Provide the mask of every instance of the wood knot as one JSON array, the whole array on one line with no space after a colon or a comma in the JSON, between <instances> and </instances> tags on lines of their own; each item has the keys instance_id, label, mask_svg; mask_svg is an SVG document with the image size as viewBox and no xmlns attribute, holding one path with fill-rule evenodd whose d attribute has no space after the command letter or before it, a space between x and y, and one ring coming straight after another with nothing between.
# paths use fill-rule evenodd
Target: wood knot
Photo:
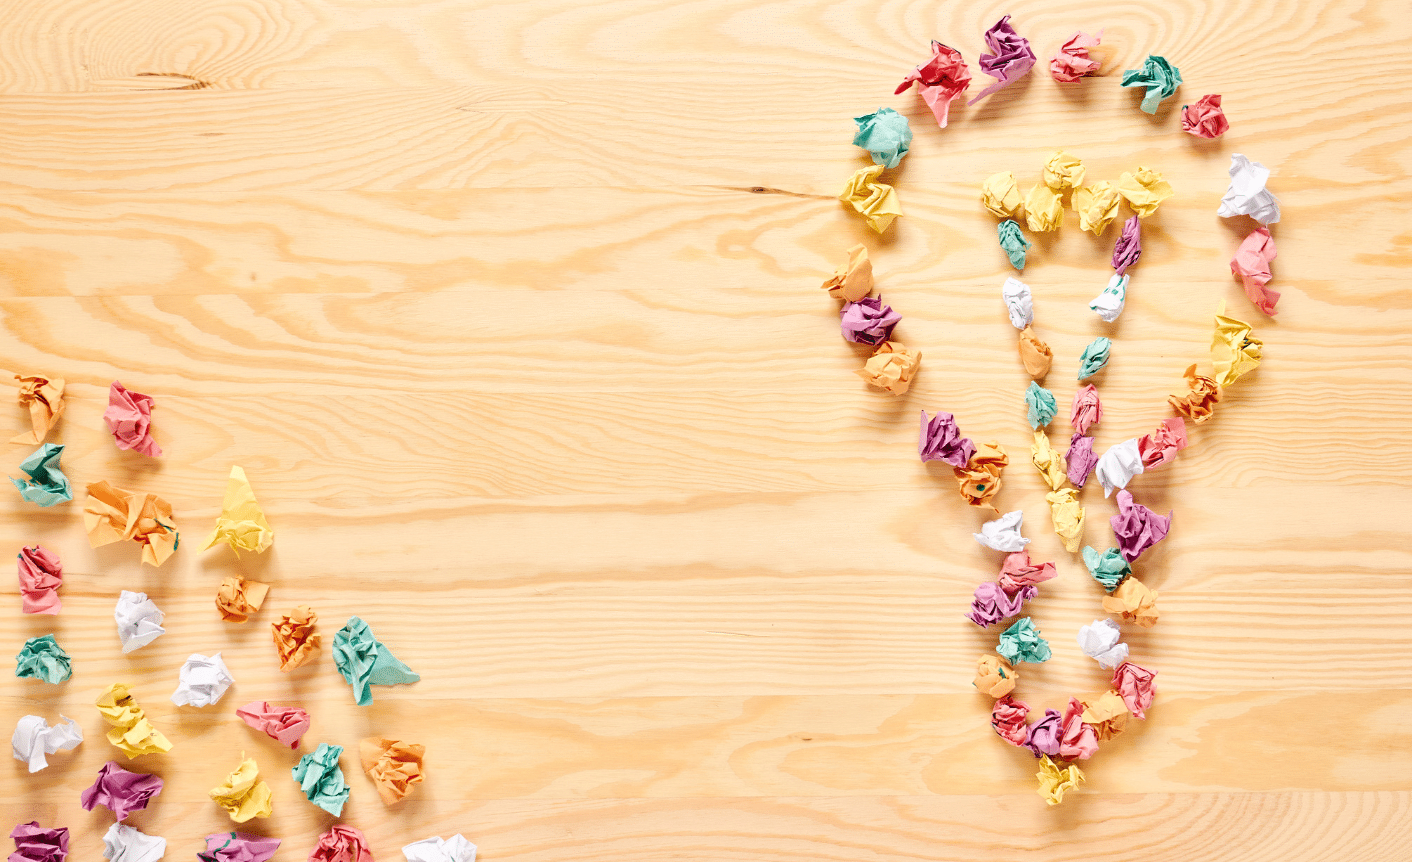
<instances>
[{"instance_id":1,"label":"wood knot","mask_svg":"<svg viewBox=\"0 0 1412 862\"><path fill-rule=\"evenodd\" d=\"M194 90L210 88L211 83L180 74L144 72L131 77L94 80L94 85L107 89L146 90Z\"/></svg>"}]
</instances>

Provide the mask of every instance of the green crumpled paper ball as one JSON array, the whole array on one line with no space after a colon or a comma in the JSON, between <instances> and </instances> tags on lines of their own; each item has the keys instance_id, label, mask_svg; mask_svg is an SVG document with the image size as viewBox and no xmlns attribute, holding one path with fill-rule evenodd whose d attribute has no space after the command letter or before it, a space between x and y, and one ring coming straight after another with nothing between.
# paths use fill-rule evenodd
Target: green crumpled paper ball
<instances>
[{"instance_id":1,"label":"green crumpled paper ball","mask_svg":"<svg viewBox=\"0 0 1412 862\"><path fill-rule=\"evenodd\" d=\"M57 643L53 634L28 639L17 657L16 676L20 678L34 678L53 684L64 682L71 677L71 661L69 656Z\"/></svg>"},{"instance_id":2,"label":"green crumpled paper ball","mask_svg":"<svg viewBox=\"0 0 1412 862\"><path fill-rule=\"evenodd\" d=\"M375 638L370 627L361 618L354 616L336 634L333 643L334 661L341 675L354 689L355 702L361 706L371 704L373 700L370 685L392 685L418 682L421 677L396 658L388 648Z\"/></svg>"},{"instance_id":3,"label":"green crumpled paper ball","mask_svg":"<svg viewBox=\"0 0 1412 862\"><path fill-rule=\"evenodd\" d=\"M888 169L896 167L907 153L913 136L905 117L890 108L880 108L873 113L853 118L858 127L853 143L868 150L874 162Z\"/></svg>"},{"instance_id":4,"label":"green crumpled paper ball","mask_svg":"<svg viewBox=\"0 0 1412 862\"><path fill-rule=\"evenodd\" d=\"M996 650L999 654L1013 665L1023 662L1041 663L1050 659L1052 653L1048 642L1040 636L1040 632L1029 617L1022 617L1001 633Z\"/></svg>"}]
</instances>

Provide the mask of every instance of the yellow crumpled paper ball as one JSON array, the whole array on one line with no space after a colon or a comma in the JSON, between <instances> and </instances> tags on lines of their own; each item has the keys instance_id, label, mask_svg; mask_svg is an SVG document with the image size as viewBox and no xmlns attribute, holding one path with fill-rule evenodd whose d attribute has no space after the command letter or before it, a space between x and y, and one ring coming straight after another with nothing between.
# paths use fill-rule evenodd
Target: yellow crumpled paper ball
<instances>
[{"instance_id":1,"label":"yellow crumpled paper ball","mask_svg":"<svg viewBox=\"0 0 1412 862\"><path fill-rule=\"evenodd\" d=\"M1000 218L1018 218L1022 211L1022 201L1013 172L1005 171L988 176L982 185L981 202L988 211Z\"/></svg>"},{"instance_id":2,"label":"yellow crumpled paper ball","mask_svg":"<svg viewBox=\"0 0 1412 862\"><path fill-rule=\"evenodd\" d=\"M210 548L219 541L225 541L237 553L241 550L263 552L273 544L274 534L254 495L245 473L241 467L232 465L224 498L222 513L217 517L216 526L202 550Z\"/></svg>"},{"instance_id":3,"label":"yellow crumpled paper ball","mask_svg":"<svg viewBox=\"0 0 1412 862\"><path fill-rule=\"evenodd\" d=\"M1055 230L1062 226L1064 210L1060 196L1055 190L1043 183L1036 183L1030 191L1025 201L1025 214L1029 230L1036 232L1046 232Z\"/></svg>"},{"instance_id":4,"label":"yellow crumpled paper ball","mask_svg":"<svg viewBox=\"0 0 1412 862\"><path fill-rule=\"evenodd\" d=\"M1172 186L1163 179L1160 173L1149 168L1140 166L1135 172L1124 172L1120 177L1117 188L1119 193L1129 204L1139 217L1145 218L1155 213L1159 205L1174 194Z\"/></svg>"},{"instance_id":5,"label":"yellow crumpled paper ball","mask_svg":"<svg viewBox=\"0 0 1412 862\"><path fill-rule=\"evenodd\" d=\"M223 783L210 791L210 797L226 811L234 822L243 823L257 817L269 817L272 813L272 793L267 784L259 779L258 766L253 758L248 758L242 751L242 761L238 768L228 775Z\"/></svg>"},{"instance_id":6,"label":"yellow crumpled paper ball","mask_svg":"<svg viewBox=\"0 0 1412 862\"><path fill-rule=\"evenodd\" d=\"M1089 186L1085 186L1075 190L1073 194L1073 205L1079 216L1081 229L1093 232L1097 236L1102 234L1106 228L1117 216L1122 198L1108 181L1099 181Z\"/></svg>"},{"instance_id":7,"label":"yellow crumpled paper ball","mask_svg":"<svg viewBox=\"0 0 1412 862\"><path fill-rule=\"evenodd\" d=\"M884 169L880 164L858 170L850 179L846 187L839 196L839 200L848 204L867 220L870 227L878 233L884 232L894 219L903 215L899 200L893 187L877 181Z\"/></svg>"},{"instance_id":8,"label":"yellow crumpled paper ball","mask_svg":"<svg viewBox=\"0 0 1412 862\"><path fill-rule=\"evenodd\" d=\"M1043 175L1045 184L1057 192L1066 189L1074 189L1082 185L1086 171L1081 161L1076 157L1061 151L1052 154L1045 164Z\"/></svg>"},{"instance_id":9,"label":"yellow crumpled paper ball","mask_svg":"<svg viewBox=\"0 0 1412 862\"><path fill-rule=\"evenodd\" d=\"M1047 754L1040 760L1040 770L1036 775L1039 781L1038 794L1043 797L1048 805L1056 805L1062 802L1064 794L1084 781L1084 775L1077 765L1069 764L1062 770Z\"/></svg>"}]
</instances>

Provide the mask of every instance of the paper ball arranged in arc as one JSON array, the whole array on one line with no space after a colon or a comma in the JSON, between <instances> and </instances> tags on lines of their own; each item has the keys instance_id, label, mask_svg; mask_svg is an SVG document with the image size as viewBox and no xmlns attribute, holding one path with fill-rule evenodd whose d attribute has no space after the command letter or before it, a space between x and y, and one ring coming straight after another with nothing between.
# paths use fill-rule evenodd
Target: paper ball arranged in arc
<instances>
[{"instance_id":1,"label":"paper ball arranged in arc","mask_svg":"<svg viewBox=\"0 0 1412 862\"><path fill-rule=\"evenodd\" d=\"M888 169L895 168L907 153L913 137L906 118L893 109L883 107L872 113L853 118L858 127L852 143L869 151L874 163Z\"/></svg>"},{"instance_id":2,"label":"paper ball arranged in arc","mask_svg":"<svg viewBox=\"0 0 1412 862\"><path fill-rule=\"evenodd\" d=\"M933 39L931 43L932 57L906 76L895 90L895 94L901 94L915 82L924 101L931 110L940 128L945 128L948 124L950 103L968 88L971 78L969 69L960 52Z\"/></svg>"}]
</instances>

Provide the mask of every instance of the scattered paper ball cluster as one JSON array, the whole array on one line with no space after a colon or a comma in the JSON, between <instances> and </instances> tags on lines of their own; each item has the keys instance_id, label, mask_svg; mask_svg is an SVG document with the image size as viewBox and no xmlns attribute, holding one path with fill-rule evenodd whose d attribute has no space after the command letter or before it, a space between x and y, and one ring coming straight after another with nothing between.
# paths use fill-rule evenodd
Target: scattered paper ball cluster
<instances>
[{"instance_id":1,"label":"scattered paper ball cluster","mask_svg":"<svg viewBox=\"0 0 1412 862\"><path fill-rule=\"evenodd\" d=\"M160 567L180 546L171 506L155 494L132 492L101 481L89 484L81 515L92 547L127 541L140 545L142 562ZM72 501L69 481L60 468L63 446L43 442L64 413L65 380L35 375L19 377L19 403L28 409L32 429L11 442L41 446L20 465L29 480L12 480L23 499L47 508ZM104 837L105 857L116 862L152 862L164 856L168 841L120 823L131 813L146 808L160 796L164 781L156 775L131 771L109 760L79 797L83 809L107 808L117 819ZM371 686L412 683L421 679L374 636L367 623L355 615L333 638L334 663L361 706L372 702ZM95 706L108 728L107 740L130 760L170 752L174 745L148 718L129 685L117 681L96 698ZM222 510L203 549L226 543L235 551L262 553L272 545L275 536L241 467L231 467ZM423 782L424 746L398 738L377 736L360 741L361 764L383 802L394 806ZM17 557L22 613L55 616L62 611L63 566L58 554L37 545L22 548ZM104 420L118 448L158 458L163 450L152 437L153 397L131 391L114 381ZM48 767L48 758L79 746L85 734L76 720L62 716L52 725L41 715L19 717L12 739L13 754L33 773ZM238 763L209 794L237 825L272 815L272 794L254 758L242 752ZM338 818L351 793L339 766L343 747L321 743L292 769L292 776L311 803ZM190 655L177 672L173 704L204 709L220 702L235 681L220 652ZM316 663L321 642L314 609L302 605L272 623L272 658L283 672ZM166 633L163 611L145 593L121 590L113 614L124 655L147 646ZM301 707L254 701L236 710L236 717L280 746L297 750L313 721ZM51 633L26 640L16 660L16 676L58 686L71 677L71 659ZM281 845L280 839L235 832L208 835L198 858L212 862L266 862ZM68 853L68 829L31 822L15 827L11 834L17 848L10 862L63 862ZM225 578L215 594L216 610L226 622L244 623L260 611L271 586L235 576ZM313 862L372 862L366 839L357 828L339 823L323 833L307 858ZM458 834L449 840L433 837L402 848L409 862L474 862L476 847Z\"/></svg>"}]
</instances>

